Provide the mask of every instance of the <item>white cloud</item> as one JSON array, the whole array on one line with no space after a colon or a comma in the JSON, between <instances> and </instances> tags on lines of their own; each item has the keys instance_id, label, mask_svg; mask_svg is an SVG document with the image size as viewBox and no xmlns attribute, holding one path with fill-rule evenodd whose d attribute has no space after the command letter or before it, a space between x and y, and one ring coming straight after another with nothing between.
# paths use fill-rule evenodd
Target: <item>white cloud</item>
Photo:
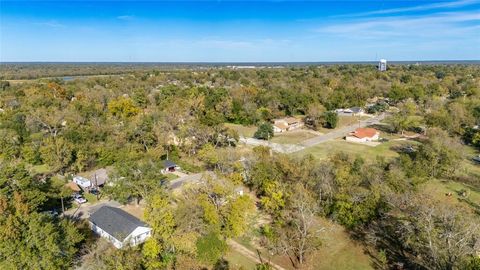
<instances>
[{"instance_id":1,"label":"white cloud","mask_svg":"<svg viewBox=\"0 0 480 270\"><path fill-rule=\"evenodd\" d=\"M66 25L60 23L55 20L49 20L51 21L39 22L33 23L36 25L42 26L46 26L52 28L66 28Z\"/></svg>"},{"instance_id":2,"label":"white cloud","mask_svg":"<svg viewBox=\"0 0 480 270\"><path fill-rule=\"evenodd\" d=\"M122 15L115 17L120 20L130 20L134 18L134 16L130 15Z\"/></svg>"},{"instance_id":3,"label":"white cloud","mask_svg":"<svg viewBox=\"0 0 480 270\"><path fill-rule=\"evenodd\" d=\"M399 16L379 17L364 19L352 20L348 22L327 25L314 30L319 33L331 34L357 38L370 39L401 36L416 37L441 37L445 38L451 36L468 37L468 35L479 35L475 33L480 22L480 11L475 11L466 12L457 12L439 13L426 16Z\"/></svg>"},{"instance_id":4,"label":"white cloud","mask_svg":"<svg viewBox=\"0 0 480 270\"><path fill-rule=\"evenodd\" d=\"M414 6L410 7L399 8L385 9L359 13L349 14L337 16L338 17L358 17L376 15L380 15L400 13L406 12L417 11L422 11L438 9L448 9L462 7L480 3L480 0L459 0L461 1L443 2L439 2L430 4Z\"/></svg>"}]
</instances>

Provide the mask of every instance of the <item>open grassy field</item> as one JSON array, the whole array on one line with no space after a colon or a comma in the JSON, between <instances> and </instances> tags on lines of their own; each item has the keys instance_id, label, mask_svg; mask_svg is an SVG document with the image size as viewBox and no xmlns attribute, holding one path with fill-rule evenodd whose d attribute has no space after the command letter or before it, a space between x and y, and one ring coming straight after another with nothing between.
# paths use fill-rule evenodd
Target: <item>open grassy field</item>
<instances>
[{"instance_id":1,"label":"open grassy field","mask_svg":"<svg viewBox=\"0 0 480 270\"><path fill-rule=\"evenodd\" d=\"M253 137L253 135L257 129L257 127L255 126L245 126L238 124L229 123L225 123L224 125L229 128L236 130L240 136L246 137L249 138Z\"/></svg>"},{"instance_id":2,"label":"open grassy field","mask_svg":"<svg viewBox=\"0 0 480 270\"><path fill-rule=\"evenodd\" d=\"M339 269L347 270L352 269L360 270L365 269L373 269L372 260L364 251L362 246L351 239L348 234L342 226L334 223L329 220L321 218L320 220L321 226L325 228L325 230L322 234L322 245L318 251L311 255L309 263L312 269L334 270Z\"/></svg>"},{"instance_id":3,"label":"open grassy field","mask_svg":"<svg viewBox=\"0 0 480 270\"><path fill-rule=\"evenodd\" d=\"M296 130L280 133L275 134L273 138L272 137L271 142L285 144L296 144L300 143L305 140L308 139L318 136L313 133L306 130L304 130L298 129L300 130Z\"/></svg>"},{"instance_id":4,"label":"open grassy field","mask_svg":"<svg viewBox=\"0 0 480 270\"><path fill-rule=\"evenodd\" d=\"M373 160L380 156L388 159L397 157L399 154L392 148L410 144L414 144L417 142L411 141L390 141L382 143L376 146L370 146L357 143L348 142L342 139L337 139L331 141L316 145L317 146L310 147L295 154L298 155L303 155L310 154L317 158L322 159L326 158L331 155L337 152L343 152L353 156L360 156L368 160Z\"/></svg>"},{"instance_id":5,"label":"open grassy field","mask_svg":"<svg viewBox=\"0 0 480 270\"><path fill-rule=\"evenodd\" d=\"M246 269L244 270L251 269L255 269L256 263L249 258L243 255L237 251L232 249L231 249L226 253L225 258L229 263L230 269Z\"/></svg>"},{"instance_id":6,"label":"open grassy field","mask_svg":"<svg viewBox=\"0 0 480 270\"><path fill-rule=\"evenodd\" d=\"M36 174L40 174L47 173L51 172L51 171L50 167L46 164L43 164L39 165L35 165L27 166L27 167L31 173Z\"/></svg>"},{"instance_id":7,"label":"open grassy field","mask_svg":"<svg viewBox=\"0 0 480 270\"><path fill-rule=\"evenodd\" d=\"M480 211L480 190L477 189L465 184L457 182L451 181L442 181L434 179L435 180L431 180L423 185L423 191L428 194L435 199L443 203L452 205L459 204L468 205L472 207L472 210ZM461 196L459 192L463 190L467 190L466 197ZM451 196L447 196L448 192L452 194Z\"/></svg>"},{"instance_id":8,"label":"open grassy field","mask_svg":"<svg viewBox=\"0 0 480 270\"><path fill-rule=\"evenodd\" d=\"M177 175L172 173L167 173L169 174L165 174L165 175L167 179L167 180L171 181L176 179L180 177L178 176Z\"/></svg>"},{"instance_id":9,"label":"open grassy field","mask_svg":"<svg viewBox=\"0 0 480 270\"><path fill-rule=\"evenodd\" d=\"M320 236L322 244L320 248L308 257L307 261L302 269L325 269L329 270L344 269L373 269L373 262L371 257L365 253L361 244L351 239L344 227L320 216L317 220L318 229L321 229ZM270 256L266 250L258 247L258 244L254 244L258 232L252 230L245 236L235 240L246 248L256 253L257 247L261 252L264 260L270 260L286 269L295 269L291 263L287 256ZM234 261L238 265L244 265L245 269L254 269L247 267L248 263L255 264L250 259L234 252L230 251L227 255L227 259L233 263Z\"/></svg>"},{"instance_id":10,"label":"open grassy field","mask_svg":"<svg viewBox=\"0 0 480 270\"><path fill-rule=\"evenodd\" d=\"M366 116L346 116L340 115L338 118L338 122L336 128L334 129L339 129L349 125L355 124L359 122L359 120L363 120L368 119L370 118ZM317 130L322 133L327 133L332 131L332 129L329 129L321 127Z\"/></svg>"}]
</instances>

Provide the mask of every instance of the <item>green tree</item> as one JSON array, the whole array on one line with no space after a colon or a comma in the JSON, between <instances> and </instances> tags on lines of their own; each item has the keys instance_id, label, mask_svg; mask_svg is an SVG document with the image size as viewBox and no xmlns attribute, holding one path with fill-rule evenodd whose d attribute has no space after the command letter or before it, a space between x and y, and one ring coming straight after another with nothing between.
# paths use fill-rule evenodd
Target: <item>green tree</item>
<instances>
[{"instance_id":1,"label":"green tree","mask_svg":"<svg viewBox=\"0 0 480 270\"><path fill-rule=\"evenodd\" d=\"M274 133L272 124L271 124L267 122L260 124L260 125L257 130L254 134L254 138L266 140L271 139L274 135Z\"/></svg>"},{"instance_id":2,"label":"green tree","mask_svg":"<svg viewBox=\"0 0 480 270\"><path fill-rule=\"evenodd\" d=\"M197 255L199 260L205 263L212 265L220 259L223 255L227 249L227 244L222 240L218 234L214 232L211 232L206 235L198 239L196 244L197 248Z\"/></svg>"},{"instance_id":3,"label":"green tree","mask_svg":"<svg viewBox=\"0 0 480 270\"><path fill-rule=\"evenodd\" d=\"M4 196L0 197L1 204L0 211L0 268L5 269L67 269L72 267L73 258L77 251L77 244L82 241L83 237L78 231L73 223L67 220L54 220L46 215L35 212L28 204L24 196L20 193L16 192L11 200L7 202Z\"/></svg>"},{"instance_id":4,"label":"green tree","mask_svg":"<svg viewBox=\"0 0 480 270\"><path fill-rule=\"evenodd\" d=\"M327 128L333 129L336 128L338 121L338 116L336 112L332 111L329 111L324 114L324 118L325 122L324 126Z\"/></svg>"},{"instance_id":5,"label":"green tree","mask_svg":"<svg viewBox=\"0 0 480 270\"><path fill-rule=\"evenodd\" d=\"M53 171L59 171L63 172L71 163L73 160L73 145L61 137L49 137L45 139L40 147L40 151L42 160L47 164L48 164Z\"/></svg>"},{"instance_id":6,"label":"green tree","mask_svg":"<svg viewBox=\"0 0 480 270\"><path fill-rule=\"evenodd\" d=\"M114 116L127 118L133 116L137 115L140 111L140 109L136 107L134 103L130 98L124 97L118 97L117 99L111 100L108 104L108 109L110 113Z\"/></svg>"}]
</instances>

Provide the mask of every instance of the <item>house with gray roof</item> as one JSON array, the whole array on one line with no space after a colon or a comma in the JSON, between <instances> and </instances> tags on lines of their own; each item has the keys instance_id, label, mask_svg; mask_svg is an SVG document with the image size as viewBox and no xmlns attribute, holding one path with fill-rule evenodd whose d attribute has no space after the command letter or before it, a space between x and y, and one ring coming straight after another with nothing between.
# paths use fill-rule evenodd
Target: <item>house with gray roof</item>
<instances>
[{"instance_id":1,"label":"house with gray roof","mask_svg":"<svg viewBox=\"0 0 480 270\"><path fill-rule=\"evenodd\" d=\"M152 235L152 229L146 224L137 218L118 208L107 206L103 206L89 216L89 222L92 230L99 235L112 243L117 248L121 248L125 246L134 246L142 243Z\"/></svg>"},{"instance_id":2,"label":"house with gray roof","mask_svg":"<svg viewBox=\"0 0 480 270\"><path fill-rule=\"evenodd\" d=\"M165 167L160 171L164 174L171 172L175 172L175 171L180 169L180 167L172 161L170 160L165 160L161 163L163 163L163 167Z\"/></svg>"}]
</instances>

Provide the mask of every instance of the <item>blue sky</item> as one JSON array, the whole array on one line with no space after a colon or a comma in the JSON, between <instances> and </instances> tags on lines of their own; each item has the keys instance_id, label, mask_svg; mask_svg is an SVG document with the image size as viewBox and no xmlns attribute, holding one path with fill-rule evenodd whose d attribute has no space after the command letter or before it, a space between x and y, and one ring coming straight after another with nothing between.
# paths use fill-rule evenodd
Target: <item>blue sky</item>
<instances>
[{"instance_id":1,"label":"blue sky","mask_svg":"<svg viewBox=\"0 0 480 270\"><path fill-rule=\"evenodd\" d=\"M393 60L480 60L480 0L420 1L394 1L388 0L366 1L359 0L339 1L147 1L48 1L10 1L0 0L0 61L100 61L183 62L342 61L371 61L381 58Z\"/></svg>"}]
</instances>

